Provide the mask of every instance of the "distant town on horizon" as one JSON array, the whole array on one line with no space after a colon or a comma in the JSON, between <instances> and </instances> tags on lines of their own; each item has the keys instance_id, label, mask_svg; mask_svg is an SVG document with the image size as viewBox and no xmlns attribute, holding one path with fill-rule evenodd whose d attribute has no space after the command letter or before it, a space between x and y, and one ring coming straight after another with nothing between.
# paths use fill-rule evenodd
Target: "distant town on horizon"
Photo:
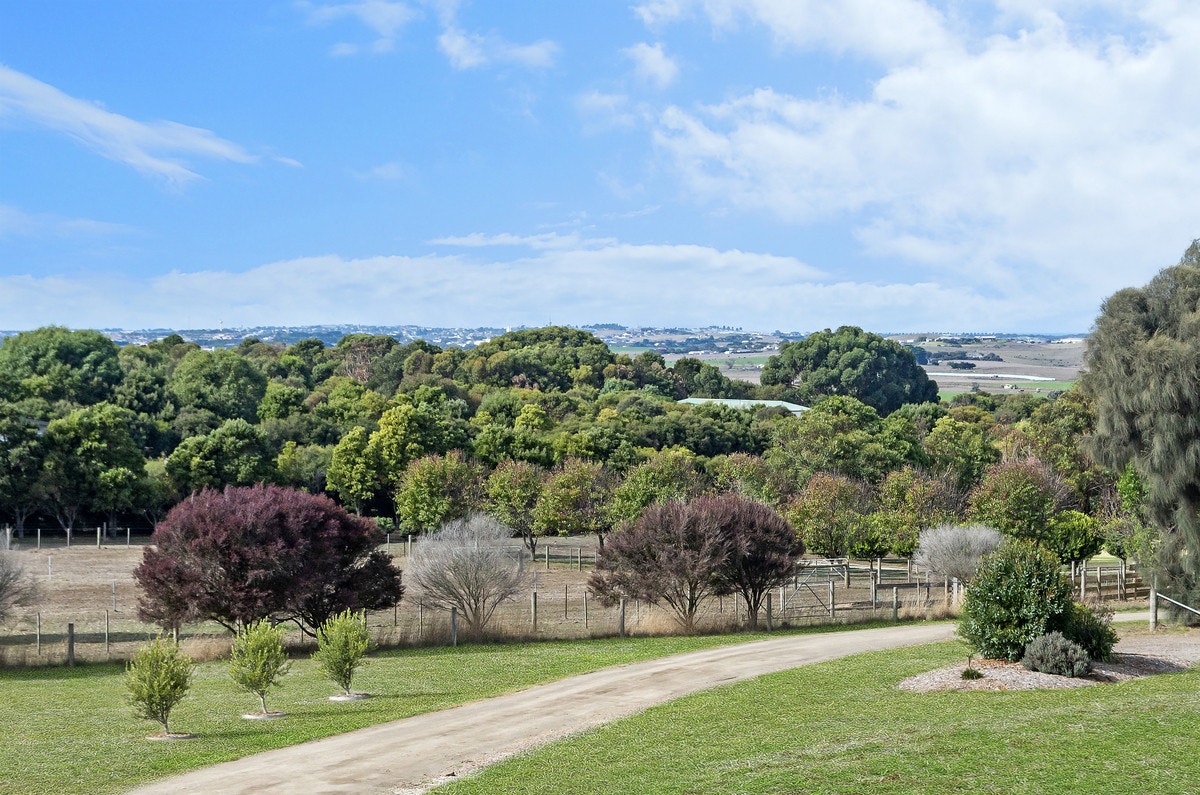
<instances>
[{"instance_id":1,"label":"distant town on horizon","mask_svg":"<svg viewBox=\"0 0 1200 795\"><path fill-rule=\"evenodd\" d=\"M304 339L316 338L331 346L350 333L391 336L404 344L419 339L443 347L471 348L507 332L538 327L530 326L459 328L409 325L336 324L230 327L191 329L156 328L131 330L115 328L96 328L119 345L144 344L175 334L207 348L235 347L249 337L269 343L293 344ZM624 326L616 323L560 324L591 332L611 347L652 348L666 354L683 354L697 352L723 353L751 349L776 348L781 342L805 338L812 331L747 331L740 327L714 325L699 327ZM878 333L882 336L915 342L921 339L964 338L990 338L1047 342L1059 340L1077 341L1087 336L1086 332L1071 332L1060 334L1007 332L891 331ZM0 330L0 339L18 334L22 330Z\"/></svg>"}]
</instances>

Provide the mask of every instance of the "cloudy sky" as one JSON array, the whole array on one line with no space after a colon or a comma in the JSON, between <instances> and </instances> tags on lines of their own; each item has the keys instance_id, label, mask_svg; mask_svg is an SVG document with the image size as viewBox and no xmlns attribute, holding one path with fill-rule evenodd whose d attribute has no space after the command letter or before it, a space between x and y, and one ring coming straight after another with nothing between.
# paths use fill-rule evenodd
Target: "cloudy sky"
<instances>
[{"instance_id":1,"label":"cloudy sky","mask_svg":"<svg viewBox=\"0 0 1200 795\"><path fill-rule=\"evenodd\" d=\"M294 1L0 0L0 329L46 326L123 328L362 323L473 327L614 322L630 325L721 325L805 331L852 323L874 331L1087 331L1104 297L1174 264L1200 228L1200 3L1188 0L652 0L643 2L534 0Z\"/></svg>"}]
</instances>

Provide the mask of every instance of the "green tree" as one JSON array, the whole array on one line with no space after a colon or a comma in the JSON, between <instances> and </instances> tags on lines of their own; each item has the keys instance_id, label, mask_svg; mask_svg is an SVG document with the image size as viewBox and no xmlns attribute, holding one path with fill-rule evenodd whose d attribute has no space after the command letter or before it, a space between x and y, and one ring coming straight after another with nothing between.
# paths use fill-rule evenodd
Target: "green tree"
<instances>
[{"instance_id":1,"label":"green tree","mask_svg":"<svg viewBox=\"0 0 1200 795\"><path fill-rule=\"evenodd\" d=\"M1100 551L1104 543L1099 521L1093 517L1079 511L1067 510L1056 515L1049 524L1046 545L1064 563L1081 563Z\"/></svg>"},{"instance_id":2,"label":"green tree","mask_svg":"<svg viewBox=\"0 0 1200 795\"><path fill-rule=\"evenodd\" d=\"M796 529L799 536L808 550L822 557L833 558L846 556L859 526L870 509L870 496L868 488L863 483L841 475L818 473L809 480L787 507L786 515Z\"/></svg>"},{"instance_id":3,"label":"green tree","mask_svg":"<svg viewBox=\"0 0 1200 795\"><path fill-rule=\"evenodd\" d=\"M704 487L704 475L698 468L695 455L684 449L675 448L658 451L648 460L632 468L615 488L610 505L610 514L613 525L635 520L648 505L669 501L685 502L700 494Z\"/></svg>"},{"instance_id":4,"label":"green tree","mask_svg":"<svg viewBox=\"0 0 1200 795\"><path fill-rule=\"evenodd\" d=\"M180 649L179 644L172 639L161 636L141 647L126 668L125 685L129 700L137 717L161 723L165 735L171 735L169 720L172 710L186 695L190 687L194 664Z\"/></svg>"},{"instance_id":5,"label":"green tree","mask_svg":"<svg viewBox=\"0 0 1200 795\"><path fill-rule=\"evenodd\" d=\"M536 555L538 539L546 529L537 524L534 517L534 511L542 493L546 475L542 468L527 462L510 460L501 462L486 480L485 489L487 500L487 512L521 536L532 557Z\"/></svg>"},{"instance_id":6,"label":"green tree","mask_svg":"<svg viewBox=\"0 0 1200 795\"><path fill-rule=\"evenodd\" d=\"M210 433L185 439L166 459L167 472L177 490L185 494L205 488L220 488L227 485L242 486L272 481L276 478L275 456L269 448L257 427L240 418L226 421Z\"/></svg>"},{"instance_id":7,"label":"green tree","mask_svg":"<svg viewBox=\"0 0 1200 795\"><path fill-rule=\"evenodd\" d=\"M788 471L797 482L802 483L814 472L827 472L876 483L887 473L905 463L903 450L898 450L893 438L885 432L884 423L873 408L852 397L834 396L825 399L796 419L783 422L777 427L776 444L763 455L774 466Z\"/></svg>"},{"instance_id":8,"label":"green tree","mask_svg":"<svg viewBox=\"0 0 1200 795\"><path fill-rule=\"evenodd\" d=\"M106 402L73 411L64 417L51 421L45 431L46 452L38 487L44 506L67 532L73 530L77 519L86 510L107 510L113 506L124 507L125 496L119 493L123 484L127 487L144 472L145 461L129 433L131 413Z\"/></svg>"},{"instance_id":9,"label":"green tree","mask_svg":"<svg viewBox=\"0 0 1200 795\"><path fill-rule=\"evenodd\" d=\"M266 695L278 685L280 680L290 670L290 662L284 644L284 627L273 627L268 619L262 619L246 625L236 636L232 645L229 667L230 676L238 687L257 696L260 701L262 715L274 714L267 710Z\"/></svg>"},{"instance_id":10,"label":"green tree","mask_svg":"<svg viewBox=\"0 0 1200 795\"><path fill-rule=\"evenodd\" d=\"M1000 452L995 446L987 430L979 424L961 420L951 416L946 416L937 420L924 441L924 449L933 472L950 476L957 488L965 492L978 482L988 466L1000 461Z\"/></svg>"},{"instance_id":11,"label":"green tree","mask_svg":"<svg viewBox=\"0 0 1200 795\"><path fill-rule=\"evenodd\" d=\"M352 696L351 688L354 675L362 665L365 657L373 646L367 626L365 612L345 611L329 619L317 629L318 649L311 655L322 673L343 689L344 696Z\"/></svg>"},{"instance_id":12,"label":"green tree","mask_svg":"<svg viewBox=\"0 0 1200 795\"><path fill-rule=\"evenodd\" d=\"M874 515L889 531L892 552L903 557L911 557L917 546L921 531L953 520L957 513L956 508L959 496L947 478L932 476L914 467L906 467L889 473L880 486L878 497L879 510Z\"/></svg>"},{"instance_id":13,"label":"green tree","mask_svg":"<svg viewBox=\"0 0 1200 795\"><path fill-rule=\"evenodd\" d=\"M0 511L13 518L18 536L23 538L26 519L38 508L39 498L38 485L46 452L45 442L38 422L24 413L19 404L0 403Z\"/></svg>"},{"instance_id":14,"label":"green tree","mask_svg":"<svg viewBox=\"0 0 1200 795\"><path fill-rule=\"evenodd\" d=\"M422 533L436 528L453 519L463 518L478 506L481 498L481 467L467 459L461 451L452 451L444 455L426 456L412 461L405 470L396 494L397 517L401 527L411 532Z\"/></svg>"},{"instance_id":15,"label":"green tree","mask_svg":"<svg viewBox=\"0 0 1200 795\"><path fill-rule=\"evenodd\" d=\"M80 407L109 400L122 377L117 346L108 338L96 331L72 331L56 325L16 334L0 341L0 399L14 402L30 398L37 398L49 402L65 401Z\"/></svg>"},{"instance_id":16,"label":"green tree","mask_svg":"<svg viewBox=\"0 0 1200 795\"><path fill-rule=\"evenodd\" d=\"M327 489L337 494L338 498L360 516L365 505L371 501L381 488L380 466L375 449L370 446L368 430L360 426L348 432L334 448L327 474Z\"/></svg>"},{"instance_id":17,"label":"green tree","mask_svg":"<svg viewBox=\"0 0 1200 795\"><path fill-rule=\"evenodd\" d=\"M1027 539L1039 543L1046 543L1049 539L1051 522L1058 513L1073 507L1073 493L1044 463L1035 459L1001 462L989 468L981 481L968 495L968 514L971 519L997 528L1010 537Z\"/></svg>"},{"instance_id":18,"label":"green tree","mask_svg":"<svg viewBox=\"0 0 1200 795\"><path fill-rule=\"evenodd\" d=\"M1145 487L1147 514L1161 534L1157 563L1161 588L1172 597L1193 604L1200 600L1200 455L1200 428L1194 419L1200 415L1200 358L1197 354L1196 308L1200 303L1200 239L1189 246L1178 265L1163 270L1143 288L1127 288L1112 295L1104 303L1087 342L1080 387L1093 402L1097 426L1089 441L1089 450L1099 462L1118 472L1131 464Z\"/></svg>"},{"instance_id":19,"label":"green tree","mask_svg":"<svg viewBox=\"0 0 1200 795\"><path fill-rule=\"evenodd\" d=\"M613 474L603 465L578 459L566 459L547 479L533 512L535 526L544 533L562 535L595 533L602 548L605 536L611 528L609 509L614 486Z\"/></svg>"},{"instance_id":20,"label":"green tree","mask_svg":"<svg viewBox=\"0 0 1200 795\"><path fill-rule=\"evenodd\" d=\"M836 332L824 331L811 334L803 340L783 343L779 355L770 357L762 372L761 384L794 386L803 402L813 402L818 396L841 395L854 397L886 415L907 403L921 403L937 400L937 386L917 363L911 350L895 342L856 327L842 326Z\"/></svg>"},{"instance_id":21,"label":"green tree","mask_svg":"<svg viewBox=\"0 0 1200 795\"><path fill-rule=\"evenodd\" d=\"M229 350L206 351L196 349L186 354L171 376L169 388L181 410L186 407L212 417L210 428L225 420L236 419L252 422L258 420L257 409L266 389L267 379L252 363L235 351ZM194 430L205 430L199 426Z\"/></svg>"}]
</instances>

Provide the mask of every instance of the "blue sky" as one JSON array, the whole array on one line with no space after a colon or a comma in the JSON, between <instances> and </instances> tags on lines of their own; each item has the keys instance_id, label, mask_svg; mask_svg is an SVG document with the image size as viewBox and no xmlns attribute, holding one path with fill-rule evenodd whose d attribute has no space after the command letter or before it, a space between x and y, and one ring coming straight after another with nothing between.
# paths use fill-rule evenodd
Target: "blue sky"
<instances>
[{"instance_id":1,"label":"blue sky","mask_svg":"<svg viewBox=\"0 0 1200 795\"><path fill-rule=\"evenodd\" d=\"M401 0L394 2L0 0L0 329L51 325L125 328L361 323L467 327L565 324L721 325L805 331L851 323L876 331L1085 331L1107 295L1173 264L1200 230L1200 4L1183 0L927 0L655 0L616 2Z\"/></svg>"}]
</instances>

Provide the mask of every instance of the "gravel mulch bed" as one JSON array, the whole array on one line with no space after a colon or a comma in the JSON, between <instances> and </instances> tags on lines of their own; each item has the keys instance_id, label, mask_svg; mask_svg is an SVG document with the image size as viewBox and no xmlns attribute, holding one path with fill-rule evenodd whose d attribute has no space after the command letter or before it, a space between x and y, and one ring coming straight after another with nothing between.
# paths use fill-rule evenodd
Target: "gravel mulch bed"
<instances>
[{"instance_id":1,"label":"gravel mulch bed","mask_svg":"<svg viewBox=\"0 0 1200 795\"><path fill-rule=\"evenodd\" d=\"M991 691L1086 687L1123 681L1144 676L1183 671L1200 660L1200 630L1130 633L1121 638L1109 662L1093 664L1093 671L1083 677L1071 678L1027 670L1019 663L986 659L973 660L972 665L984 675L981 679L967 680L961 677L967 662L906 678L899 685L899 689L917 692L930 692L954 690L980 690Z\"/></svg>"}]
</instances>

